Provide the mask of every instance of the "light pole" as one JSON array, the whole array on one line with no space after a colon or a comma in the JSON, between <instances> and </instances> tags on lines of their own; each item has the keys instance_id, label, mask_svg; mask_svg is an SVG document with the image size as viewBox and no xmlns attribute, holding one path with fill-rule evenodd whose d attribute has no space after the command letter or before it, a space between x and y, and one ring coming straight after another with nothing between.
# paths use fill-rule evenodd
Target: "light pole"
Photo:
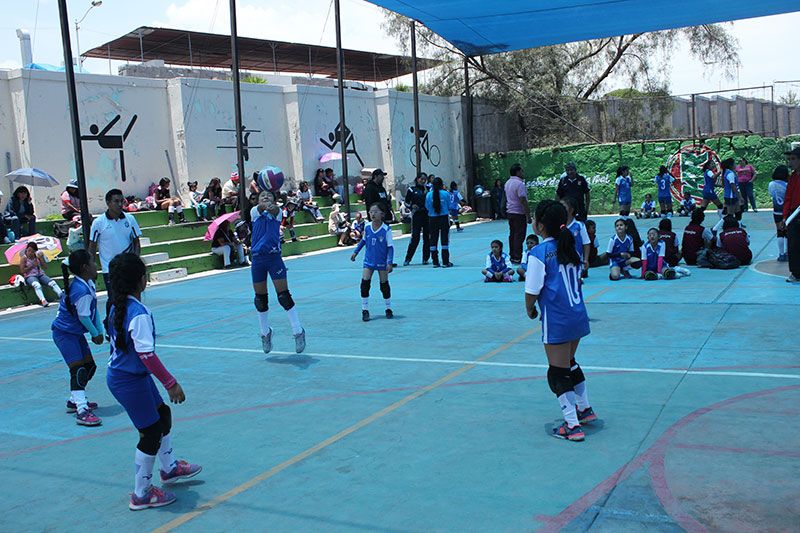
<instances>
[{"instance_id":1,"label":"light pole","mask_svg":"<svg viewBox=\"0 0 800 533\"><path fill-rule=\"evenodd\" d=\"M94 7L98 7L102 4L102 0L92 0L90 6L81 18L75 20L76 41L76 45L78 57L78 61L79 71L82 70L82 66L83 60L80 55L79 28L79 24L86 18L89 13Z\"/></svg>"}]
</instances>

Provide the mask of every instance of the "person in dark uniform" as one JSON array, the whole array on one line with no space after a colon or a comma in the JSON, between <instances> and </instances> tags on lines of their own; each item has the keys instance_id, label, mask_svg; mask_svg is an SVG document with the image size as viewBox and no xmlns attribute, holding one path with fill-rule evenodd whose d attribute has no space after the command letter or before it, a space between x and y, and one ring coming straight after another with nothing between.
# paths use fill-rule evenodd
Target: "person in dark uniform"
<instances>
[{"instance_id":1,"label":"person in dark uniform","mask_svg":"<svg viewBox=\"0 0 800 533\"><path fill-rule=\"evenodd\" d=\"M575 213L575 219L584 222L586 221L590 204L590 188L586 178L578 174L575 163L570 162L565 165L565 173L561 178L557 187L556 194L558 199L562 200L566 197L573 197L577 202L577 207Z\"/></svg>"},{"instance_id":2,"label":"person in dark uniform","mask_svg":"<svg viewBox=\"0 0 800 533\"><path fill-rule=\"evenodd\" d=\"M366 206L370 206L375 203L380 204L381 208L386 215L386 219L387 223L393 219L391 207L389 203L389 198L386 190L383 186L384 177L388 175L380 169L375 169L372 174L371 178L366 185L364 189L364 202ZM367 219L371 221L369 212L367 212Z\"/></svg>"},{"instance_id":3,"label":"person in dark uniform","mask_svg":"<svg viewBox=\"0 0 800 533\"><path fill-rule=\"evenodd\" d=\"M405 198L405 203L412 209L412 231L410 240L404 262L404 266L408 266L411 262L420 241L420 233L422 236L423 246L422 251L423 265L428 264L430 256L429 235L429 225L428 212L425 206L425 200L427 192L427 177L425 173L419 173L413 186L408 188Z\"/></svg>"}]
</instances>

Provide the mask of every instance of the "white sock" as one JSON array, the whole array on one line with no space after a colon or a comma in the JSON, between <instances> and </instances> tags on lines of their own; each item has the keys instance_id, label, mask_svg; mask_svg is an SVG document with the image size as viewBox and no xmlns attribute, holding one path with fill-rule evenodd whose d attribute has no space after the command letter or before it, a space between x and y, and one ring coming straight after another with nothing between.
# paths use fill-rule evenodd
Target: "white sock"
<instances>
[{"instance_id":1,"label":"white sock","mask_svg":"<svg viewBox=\"0 0 800 533\"><path fill-rule=\"evenodd\" d=\"M576 411L575 395L574 391L569 391L557 397L558 399L564 419L571 428L579 424Z\"/></svg>"},{"instance_id":2,"label":"white sock","mask_svg":"<svg viewBox=\"0 0 800 533\"><path fill-rule=\"evenodd\" d=\"M574 389L576 404L580 409L582 411L583 411L590 407L586 385L585 380L580 383L574 385ZM576 365L573 369L578 367Z\"/></svg>"},{"instance_id":3,"label":"white sock","mask_svg":"<svg viewBox=\"0 0 800 533\"><path fill-rule=\"evenodd\" d=\"M293 306L291 309L287 310L287 315L289 319L291 325L292 331L294 335L299 335L303 330L299 317L296 306Z\"/></svg>"},{"instance_id":4,"label":"white sock","mask_svg":"<svg viewBox=\"0 0 800 533\"><path fill-rule=\"evenodd\" d=\"M384 299L385 303L386 309L391 309L391 298L387 298L389 299Z\"/></svg>"},{"instance_id":5,"label":"white sock","mask_svg":"<svg viewBox=\"0 0 800 533\"><path fill-rule=\"evenodd\" d=\"M156 455L150 455L146 454L137 448L135 454L135 487L134 491L137 497L143 497L148 488L151 484L154 463L156 459Z\"/></svg>"},{"instance_id":6,"label":"white sock","mask_svg":"<svg viewBox=\"0 0 800 533\"><path fill-rule=\"evenodd\" d=\"M777 241L779 252L779 254L782 255L785 253L786 247L786 238L784 237L779 237L778 236Z\"/></svg>"},{"instance_id":7,"label":"white sock","mask_svg":"<svg viewBox=\"0 0 800 533\"><path fill-rule=\"evenodd\" d=\"M719 232L719 231L722 226L724 222L724 220L725 219L721 218L720 219L715 225L712 230L715 232Z\"/></svg>"},{"instance_id":8,"label":"white sock","mask_svg":"<svg viewBox=\"0 0 800 533\"><path fill-rule=\"evenodd\" d=\"M33 284L33 288L35 293L39 299L41 301L42 301L46 300L42 290L41 286L38 282Z\"/></svg>"},{"instance_id":9,"label":"white sock","mask_svg":"<svg viewBox=\"0 0 800 533\"><path fill-rule=\"evenodd\" d=\"M175 467L177 460L173 458L173 449L171 443L171 433L166 435L162 436L161 444L158 451L158 456L161 467L161 471L168 473Z\"/></svg>"},{"instance_id":10,"label":"white sock","mask_svg":"<svg viewBox=\"0 0 800 533\"><path fill-rule=\"evenodd\" d=\"M88 404L84 390L72 390L71 393L71 400L76 406L78 413L81 413L87 409L88 409Z\"/></svg>"},{"instance_id":11,"label":"white sock","mask_svg":"<svg viewBox=\"0 0 800 533\"><path fill-rule=\"evenodd\" d=\"M49 284L50 288L54 291L59 299L60 299L63 293L62 289L59 286L55 281L51 281Z\"/></svg>"},{"instance_id":12,"label":"white sock","mask_svg":"<svg viewBox=\"0 0 800 533\"><path fill-rule=\"evenodd\" d=\"M258 312L258 317L260 325L261 333L263 335L268 335L270 330L268 315L269 314L268 310L263 312Z\"/></svg>"},{"instance_id":13,"label":"white sock","mask_svg":"<svg viewBox=\"0 0 800 533\"><path fill-rule=\"evenodd\" d=\"M362 297L361 300L362 300L361 305L362 310L368 310L369 304L369 298L367 297Z\"/></svg>"}]
</instances>

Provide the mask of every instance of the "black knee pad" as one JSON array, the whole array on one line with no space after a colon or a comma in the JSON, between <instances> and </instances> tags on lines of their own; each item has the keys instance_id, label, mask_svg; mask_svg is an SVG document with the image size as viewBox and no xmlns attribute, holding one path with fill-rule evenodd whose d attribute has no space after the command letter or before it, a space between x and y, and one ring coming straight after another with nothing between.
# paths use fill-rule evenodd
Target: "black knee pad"
<instances>
[{"instance_id":1,"label":"black knee pad","mask_svg":"<svg viewBox=\"0 0 800 533\"><path fill-rule=\"evenodd\" d=\"M293 308L295 304L291 296L290 291L286 290L278 293L278 300L280 305L287 311Z\"/></svg>"},{"instance_id":2,"label":"black knee pad","mask_svg":"<svg viewBox=\"0 0 800 533\"><path fill-rule=\"evenodd\" d=\"M575 390L572 382L570 369L551 366L548 367L547 375L548 383L552 392L558 397L567 392Z\"/></svg>"},{"instance_id":3,"label":"black knee pad","mask_svg":"<svg viewBox=\"0 0 800 533\"><path fill-rule=\"evenodd\" d=\"M160 416L160 420L162 435L167 435L170 433L172 424L171 409L166 403L162 403L158 410Z\"/></svg>"},{"instance_id":4,"label":"black knee pad","mask_svg":"<svg viewBox=\"0 0 800 533\"><path fill-rule=\"evenodd\" d=\"M255 308L260 312L264 312L268 311L269 307L268 302L268 294L256 294L254 301Z\"/></svg>"},{"instance_id":5,"label":"black knee pad","mask_svg":"<svg viewBox=\"0 0 800 533\"><path fill-rule=\"evenodd\" d=\"M95 374L97 369L97 366L94 361L90 361L92 362L86 363L82 366L87 370L87 379L86 377L87 383L91 380Z\"/></svg>"},{"instance_id":6,"label":"black knee pad","mask_svg":"<svg viewBox=\"0 0 800 533\"><path fill-rule=\"evenodd\" d=\"M86 377L86 370L82 365L77 367L72 367L69 369L70 375L70 390L75 391L84 390L87 382Z\"/></svg>"},{"instance_id":7,"label":"black knee pad","mask_svg":"<svg viewBox=\"0 0 800 533\"><path fill-rule=\"evenodd\" d=\"M574 359L573 359L570 364L571 365L570 370L570 375L573 386L581 383L585 381L585 377L580 366L576 363Z\"/></svg>"},{"instance_id":8,"label":"black knee pad","mask_svg":"<svg viewBox=\"0 0 800 533\"><path fill-rule=\"evenodd\" d=\"M139 430L140 438L136 448L148 455L156 455L161 444L162 432L162 425L160 420L155 423L143 429Z\"/></svg>"},{"instance_id":9,"label":"black knee pad","mask_svg":"<svg viewBox=\"0 0 800 533\"><path fill-rule=\"evenodd\" d=\"M777 230L777 237L780 238L786 238L787 236L787 230L785 229L781 230Z\"/></svg>"},{"instance_id":10,"label":"black knee pad","mask_svg":"<svg viewBox=\"0 0 800 533\"><path fill-rule=\"evenodd\" d=\"M361 297L364 298L370 297L369 296L371 285L371 280L367 279L362 279L361 282L360 289Z\"/></svg>"},{"instance_id":11,"label":"black knee pad","mask_svg":"<svg viewBox=\"0 0 800 533\"><path fill-rule=\"evenodd\" d=\"M380 290L384 298L385 299L389 299L391 296L391 290L390 285L388 281L384 282L380 282Z\"/></svg>"}]
</instances>

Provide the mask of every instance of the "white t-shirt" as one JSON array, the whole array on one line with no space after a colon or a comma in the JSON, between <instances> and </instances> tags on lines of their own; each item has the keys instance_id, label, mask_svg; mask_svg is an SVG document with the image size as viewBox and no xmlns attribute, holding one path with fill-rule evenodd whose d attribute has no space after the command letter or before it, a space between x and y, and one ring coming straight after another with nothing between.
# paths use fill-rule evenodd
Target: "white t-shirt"
<instances>
[{"instance_id":1,"label":"white t-shirt","mask_svg":"<svg viewBox=\"0 0 800 533\"><path fill-rule=\"evenodd\" d=\"M90 240L97 243L97 249L99 254L102 272L107 274L110 261L119 254L133 251L133 242L140 237L142 233L135 218L131 215L123 212L121 218L112 220L106 214L96 217L91 226Z\"/></svg>"}]
</instances>

